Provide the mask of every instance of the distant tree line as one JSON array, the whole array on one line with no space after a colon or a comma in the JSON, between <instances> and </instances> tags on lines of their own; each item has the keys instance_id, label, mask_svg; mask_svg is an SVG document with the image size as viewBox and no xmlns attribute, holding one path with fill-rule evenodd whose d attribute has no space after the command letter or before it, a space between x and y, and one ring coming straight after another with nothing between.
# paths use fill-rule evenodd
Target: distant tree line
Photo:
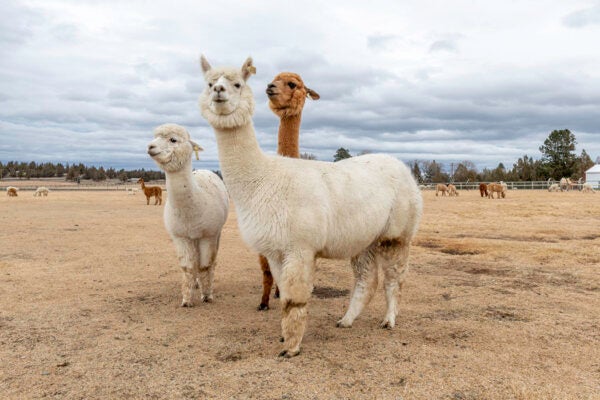
<instances>
[{"instance_id":1,"label":"distant tree line","mask_svg":"<svg viewBox=\"0 0 600 400\"><path fill-rule=\"evenodd\" d=\"M421 183L455 182L520 181L539 181L551 178L557 180L563 177L578 179L584 176L586 170L593 166L594 162L584 149L579 156L575 154L576 137L568 130L553 130L539 149L542 155L539 160L526 155L517 160L510 169L500 162L494 169L485 168L480 172L473 162L467 160L451 164L447 166L434 160L430 161L416 160L408 163L414 176ZM81 163L75 164L23 162L11 161L4 164L0 161L0 178L11 177L24 179L54 177L63 177L67 180L89 179L95 181L103 181L107 179L118 179L122 181L141 177L147 181L165 179L165 172L141 169L130 170L88 166ZM333 156L335 162L352 157L348 149L340 147ZM308 153L301 153L302 159L316 160L315 155ZM220 176L220 171L213 171ZM363 151L358 155L368 153ZM600 162L599 156L596 162Z\"/></svg>"},{"instance_id":2,"label":"distant tree line","mask_svg":"<svg viewBox=\"0 0 600 400\"><path fill-rule=\"evenodd\" d=\"M81 163L75 164L63 163L37 163L33 161L29 162L10 161L6 163L0 162L0 178L10 177L24 179L40 178L63 177L67 180L74 181L84 179L96 181L103 181L109 179L118 179L124 182L131 178L143 178L147 181L163 179L165 178L164 172L151 170L139 169L126 170L124 169L117 170L111 167L107 169L103 167L87 166Z\"/></svg>"},{"instance_id":3,"label":"distant tree line","mask_svg":"<svg viewBox=\"0 0 600 400\"><path fill-rule=\"evenodd\" d=\"M463 182L518 181L538 181L551 179L558 180L565 176L575 179L583 178L586 170L593 166L594 162L584 148L579 156L575 153L576 137L568 130L553 130L540 148L541 159L535 159L527 155L522 156L513 164L512 168L508 168L501 162L493 169L485 168L480 172L473 162L467 160L456 163L451 163L447 166L434 160L430 161L416 160L408 163L414 177L422 183ZM352 157L348 149L339 148L333 156L334 162ZM600 163L600 155L596 162Z\"/></svg>"}]
</instances>

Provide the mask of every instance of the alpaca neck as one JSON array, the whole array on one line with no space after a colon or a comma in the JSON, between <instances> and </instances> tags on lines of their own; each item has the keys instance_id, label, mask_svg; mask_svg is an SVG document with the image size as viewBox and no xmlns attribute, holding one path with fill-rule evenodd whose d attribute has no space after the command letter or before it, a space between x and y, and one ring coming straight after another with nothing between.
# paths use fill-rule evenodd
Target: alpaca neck
<instances>
[{"instance_id":1,"label":"alpaca neck","mask_svg":"<svg viewBox=\"0 0 600 400\"><path fill-rule=\"evenodd\" d=\"M141 187L143 191L145 188L145 184L143 180L141 183Z\"/></svg>"},{"instance_id":2,"label":"alpaca neck","mask_svg":"<svg viewBox=\"0 0 600 400\"><path fill-rule=\"evenodd\" d=\"M166 172L166 179L167 197L172 207L184 204L188 202L193 189L197 185L192 176L192 172L191 159L188 162L184 164L183 168L177 171L170 172Z\"/></svg>"},{"instance_id":3,"label":"alpaca neck","mask_svg":"<svg viewBox=\"0 0 600 400\"><path fill-rule=\"evenodd\" d=\"M253 124L249 123L235 128L214 128L217 141L220 165L224 180L232 197L235 201L241 197L250 195L249 188L255 188L261 186L257 184L268 172L268 158L261 150L255 135Z\"/></svg>"},{"instance_id":4,"label":"alpaca neck","mask_svg":"<svg viewBox=\"0 0 600 400\"><path fill-rule=\"evenodd\" d=\"M283 156L295 158L299 158L299 134L301 119L301 113L294 115L281 117L280 121L278 137L278 154Z\"/></svg>"}]
</instances>

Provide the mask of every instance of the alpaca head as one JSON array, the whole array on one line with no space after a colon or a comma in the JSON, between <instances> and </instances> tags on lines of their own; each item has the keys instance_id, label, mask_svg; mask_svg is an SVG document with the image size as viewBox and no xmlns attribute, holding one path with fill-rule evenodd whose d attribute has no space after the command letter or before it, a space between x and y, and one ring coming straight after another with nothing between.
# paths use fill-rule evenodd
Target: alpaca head
<instances>
[{"instance_id":1,"label":"alpaca head","mask_svg":"<svg viewBox=\"0 0 600 400\"><path fill-rule=\"evenodd\" d=\"M165 124L155 128L154 133L155 139L150 142L147 151L160 168L167 172L174 172L180 170L191 161L192 152L197 152L203 149L190 139L190 135L184 127L174 124Z\"/></svg>"},{"instance_id":2,"label":"alpaca head","mask_svg":"<svg viewBox=\"0 0 600 400\"><path fill-rule=\"evenodd\" d=\"M267 87L266 92L269 98L269 106L272 111L281 118L297 115L301 113L307 97L317 101L320 97L319 94L305 86L300 76L297 74L289 72L284 72L277 75Z\"/></svg>"},{"instance_id":3,"label":"alpaca head","mask_svg":"<svg viewBox=\"0 0 600 400\"><path fill-rule=\"evenodd\" d=\"M244 63L240 69L227 67L213 68L204 56L201 56L201 65L207 85L200 97L199 103L202 114L213 127L225 129L238 127L251 123L254 110L254 101L251 89L246 83L247 79L256 71L250 56Z\"/></svg>"}]
</instances>

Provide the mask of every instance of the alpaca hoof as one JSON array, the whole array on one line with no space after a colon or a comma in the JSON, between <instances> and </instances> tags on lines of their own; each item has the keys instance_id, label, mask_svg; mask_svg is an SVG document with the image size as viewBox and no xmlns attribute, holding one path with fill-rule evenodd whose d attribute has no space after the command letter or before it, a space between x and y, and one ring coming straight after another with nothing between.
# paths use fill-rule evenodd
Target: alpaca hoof
<instances>
[{"instance_id":1,"label":"alpaca hoof","mask_svg":"<svg viewBox=\"0 0 600 400\"><path fill-rule=\"evenodd\" d=\"M258 311L264 311L269 310L269 306L267 304L261 303L257 308Z\"/></svg>"},{"instance_id":2,"label":"alpaca hoof","mask_svg":"<svg viewBox=\"0 0 600 400\"><path fill-rule=\"evenodd\" d=\"M206 296L202 295L201 298L202 302L207 303L212 303L213 301L213 296L211 295Z\"/></svg>"},{"instance_id":3,"label":"alpaca hoof","mask_svg":"<svg viewBox=\"0 0 600 400\"><path fill-rule=\"evenodd\" d=\"M276 290L274 294L274 298L280 298L280 294L278 290Z\"/></svg>"},{"instance_id":4,"label":"alpaca hoof","mask_svg":"<svg viewBox=\"0 0 600 400\"><path fill-rule=\"evenodd\" d=\"M352 323L348 323L342 319L336 323L336 327L341 328L348 328L352 327Z\"/></svg>"},{"instance_id":5,"label":"alpaca hoof","mask_svg":"<svg viewBox=\"0 0 600 400\"><path fill-rule=\"evenodd\" d=\"M384 321L380 323L380 328L384 329L388 329L390 330L394 328L395 324L395 323L390 321L384 320Z\"/></svg>"},{"instance_id":6,"label":"alpaca hoof","mask_svg":"<svg viewBox=\"0 0 600 400\"><path fill-rule=\"evenodd\" d=\"M195 289L199 289L200 287L200 286L199 282L196 282L194 286Z\"/></svg>"},{"instance_id":7,"label":"alpaca hoof","mask_svg":"<svg viewBox=\"0 0 600 400\"><path fill-rule=\"evenodd\" d=\"M279 353L279 357L287 358L291 358L296 356L300 354L300 350L294 351L284 350Z\"/></svg>"},{"instance_id":8,"label":"alpaca hoof","mask_svg":"<svg viewBox=\"0 0 600 400\"><path fill-rule=\"evenodd\" d=\"M191 300L189 301L182 301L181 306L182 307L193 307L194 305L192 301Z\"/></svg>"},{"instance_id":9,"label":"alpaca hoof","mask_svg":"<svg viewBox=\"0 0 600 400\"><path fill-rule=\"evenodd\" d=\"M279 340L280 343L284 343L285 341L284 337L280 337Z\"/></svg>"}]
</instances>

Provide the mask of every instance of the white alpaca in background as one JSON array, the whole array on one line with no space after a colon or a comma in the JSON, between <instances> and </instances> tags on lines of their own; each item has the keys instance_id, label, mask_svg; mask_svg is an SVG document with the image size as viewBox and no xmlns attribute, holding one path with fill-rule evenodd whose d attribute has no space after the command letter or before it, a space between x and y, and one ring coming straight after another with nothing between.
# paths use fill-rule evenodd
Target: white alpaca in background
<instances>
[{"instance_id":1,"label":"white alpaca in background","mask_svg":"<svg viewBox=\"0 0 600 400\"><path fill-rule=\"evenodd\" d=\"M182 306L187 307L193 306L193 295L195 287L200 286L202 302L211 302L213 298L213 282L215 265L221 231L228 214L229 201L227 191L221 179L211 171L203 170L192 172L191 157L193 151L201 150L197 144L190 140L190 135L183 127L173 124L165 124L156 128L154 132L155 139L148 145L148 153L166 174L167 202L164 209L164 220L165 226L175 245L183 274L182 293Z\"/></svg>"},{"instance_id":2,"label":"white alpaca in background","mask_svg":"<svg viewBox=\"0 0 600 400\"><path fill-rule=\"evenodd\" d=\"M212 68L203 56L201 62L207 86L200 98L201 113L214 128L223 176L236 207L241 236L255 251L266 256L280 291L283 315L282 324L284 347L281 356L292 357L299 353L307 318L307 303L311 295L314 264L317 257L350 259L356 281L348 310L338 323L339 327L349 327L371 299L377 286L378 264L383 268L387 308L381 327L394 328L397 311L397 295L407 273L410 242L417 230L422 211L421 194L408 168L401 162L391 156L372 154L351 158L336 163L313 161L265 155L258 146L253 126L254 99L246 80L255 70L250 57L241 68Z\"/></svg>"}]
</instances>

